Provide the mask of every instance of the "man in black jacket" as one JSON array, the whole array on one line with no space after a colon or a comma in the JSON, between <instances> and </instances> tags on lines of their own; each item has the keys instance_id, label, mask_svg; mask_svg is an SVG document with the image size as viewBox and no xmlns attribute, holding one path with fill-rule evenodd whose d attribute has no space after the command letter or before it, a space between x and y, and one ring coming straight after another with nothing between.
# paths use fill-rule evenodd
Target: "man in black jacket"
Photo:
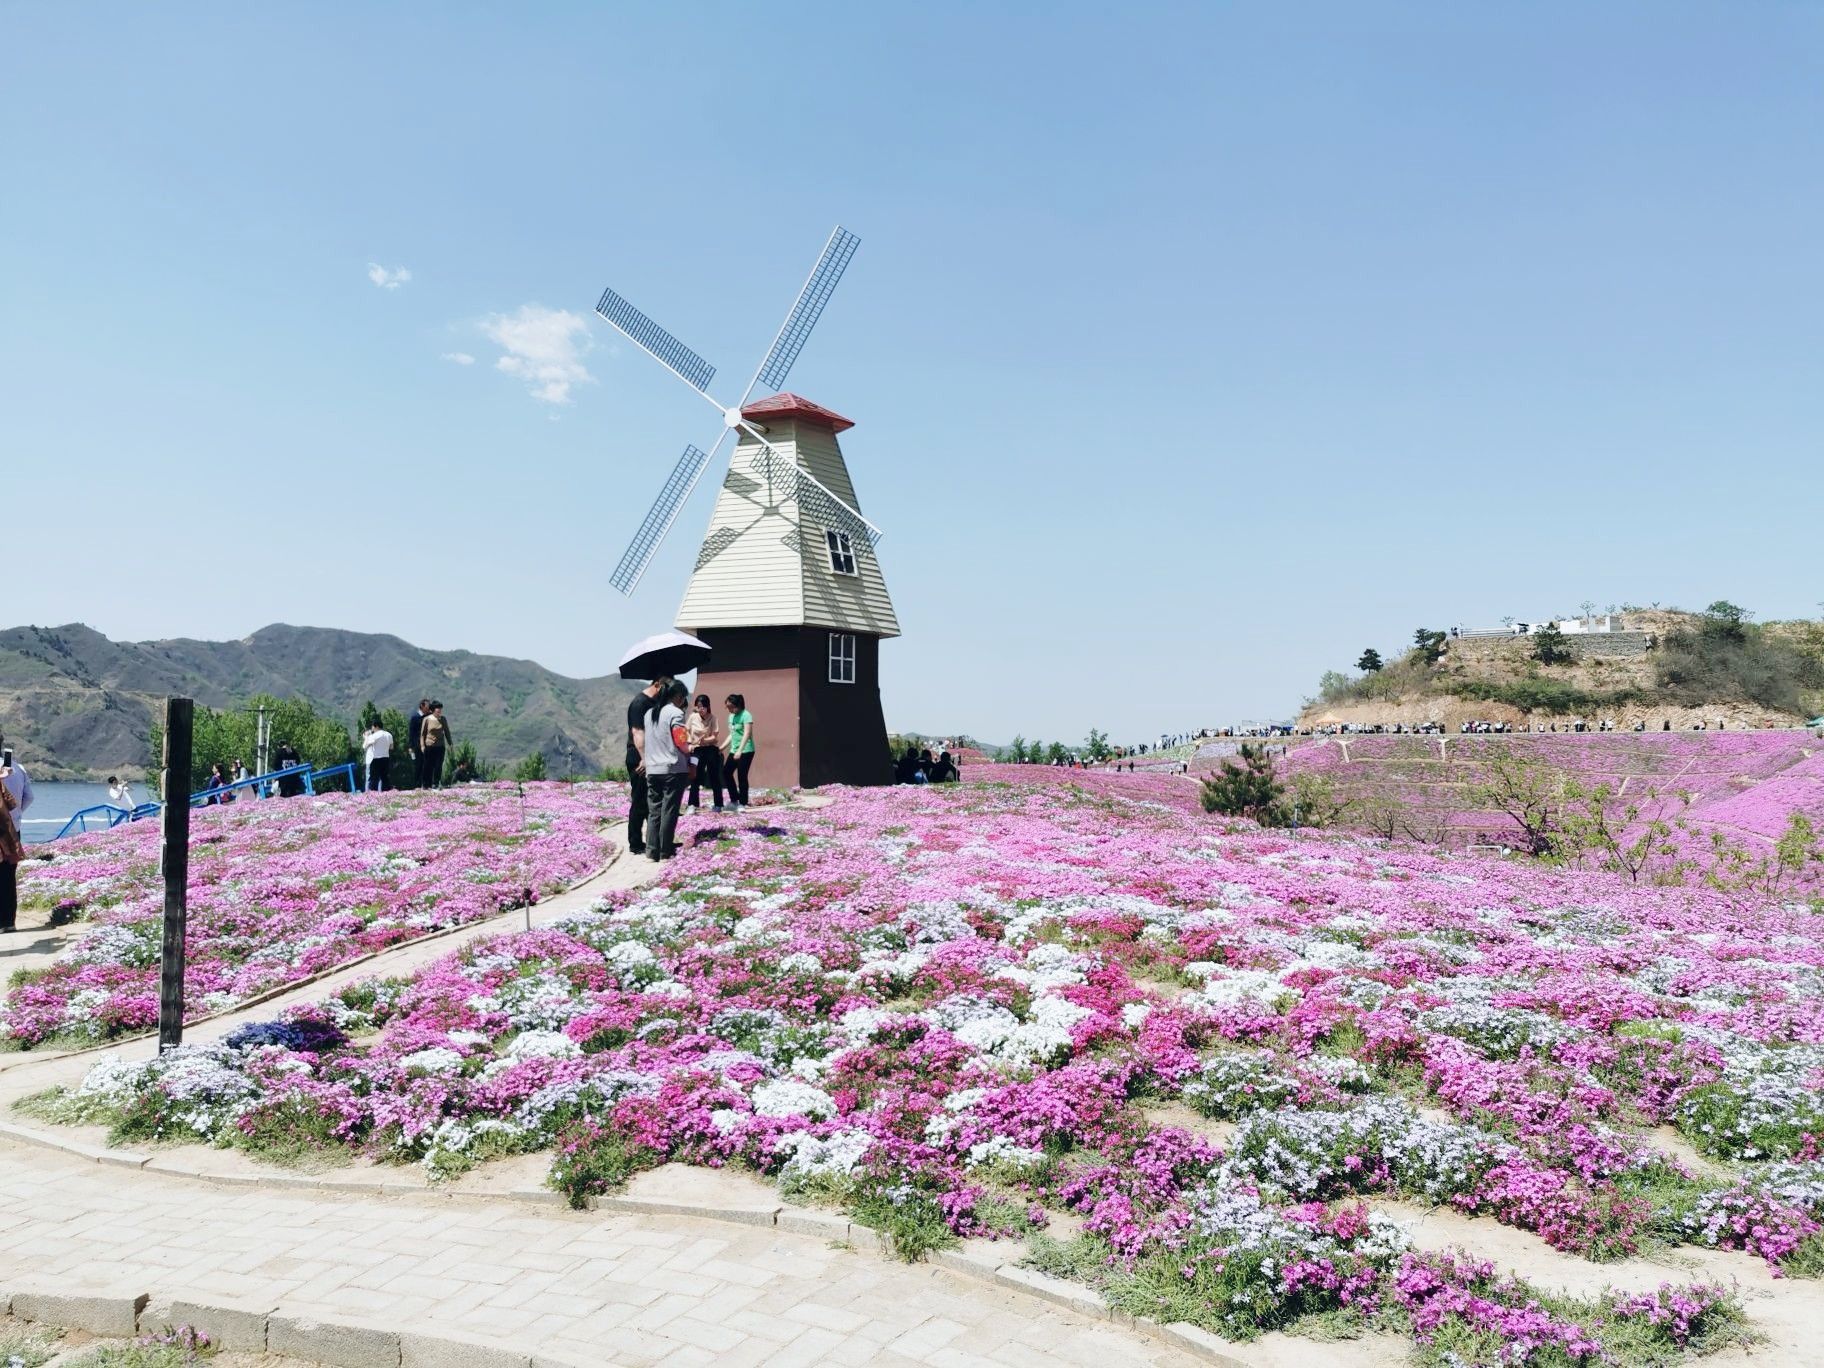
<instances>
[{"instance_id":1,"label":"man in black jacket","mask_svg":"<svg viewBox=\"0 0 1824 1368\"><path fill-rule=\"evenodd\" d=\"M420 788L428 787L425 775L425 760L421 745L421 736L424 717L430 712L430 699L421 698L416 712L411 716L408 726L408 748L414 760L414 777L416 786Z\"/></svg>"}]
</instances>

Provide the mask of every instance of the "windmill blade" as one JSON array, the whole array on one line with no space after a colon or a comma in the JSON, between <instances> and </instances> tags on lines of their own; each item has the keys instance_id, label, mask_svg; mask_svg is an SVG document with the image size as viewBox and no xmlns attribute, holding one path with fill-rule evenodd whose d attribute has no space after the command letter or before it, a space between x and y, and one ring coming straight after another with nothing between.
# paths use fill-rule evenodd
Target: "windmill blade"
<instances>
[{"instance_id":1,"label":"windmill blade","mask_svg":"<svg viewBox=\"0 0 1824 1368\"><path fill-rule=\"evenodd\" d=\"M605 289L595 311L618 330L699 391L705 392L715 373L714 367L611 289Z\"/></svg>"},{"instance_id":2,"label":"windmill blade","mask_svg":"<svg viewBox=\"0 0 1824 1368\"><path fill-rule=\"evenodd\" d=\"M727 435L727 429L708 454L692 444L688 445L665 483L611 576L611 584L625 595L631 595L704 471Z\"/></svg>"},{"instance_id":3,"label":"windmill blade","mask_svg":"<svg viewBox=\"0 0 1824 1368\"><path fill-rule=\"evenodd\" d=\"M854 542L864 542L871 547L876 546L882 535L882 531L782 452L761 440L761 444L750 463L756 472L799 504L800 510L813 520L829 528L846 532Z\"/></svg>"},{"instance_id":4,"label":"windmill blade","mask_svg":"<svg viewBox=\"0 0 1824 1368\"><path fill-rule=\"evenodd\" d=\"M832 234L748 389L750 395L757 382L775 391L782 389L784 382L859 244L859 238L838 225Z\"/></svg>"}]
</instances>

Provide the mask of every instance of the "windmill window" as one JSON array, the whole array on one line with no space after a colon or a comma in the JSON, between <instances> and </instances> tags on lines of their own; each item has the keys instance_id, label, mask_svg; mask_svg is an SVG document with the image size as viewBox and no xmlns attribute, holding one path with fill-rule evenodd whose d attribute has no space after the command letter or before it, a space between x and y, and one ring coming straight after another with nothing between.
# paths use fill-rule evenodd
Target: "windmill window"
<instances>
[{"instance_id":1,"label":"windmill window","mask_svg":"<svg viewBox=\"0 0 1824 1368\"><path fill-rule=\"evenodd\" d=\"M826 541L832 573L853 576L858 574L851 536L846 532L834 529L826 529Z\"/></svg>"},{"instance_id":2,"label":"windmill window","mask_svg":"<svg viewBox=\"0 0 1824 1368\"><path fill-rule=\"evenodd\" d=\"M855 634L831 633L829 639L829 682L841 684L852 684L856 682L857 641Z\"/></svg>"}]
</instances>

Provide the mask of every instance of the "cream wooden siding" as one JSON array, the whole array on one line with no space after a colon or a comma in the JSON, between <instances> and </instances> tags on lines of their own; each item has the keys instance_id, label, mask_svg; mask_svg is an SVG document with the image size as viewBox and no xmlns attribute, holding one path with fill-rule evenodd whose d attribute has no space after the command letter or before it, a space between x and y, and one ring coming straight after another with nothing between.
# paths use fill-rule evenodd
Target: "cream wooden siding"
<instances>
[{"instance_id":1,"label":"cream wooden siding","mask_svg":"<svg viewBox=\"0 0 1824 1368\"><path fill-rule=\"evenodd\" d=\"M675 622L685 629L739 626L812 625L893 637L900 631L876 555L864 542L855 547L858 575L841 576L830 570L823 525L802 526L799 505L768 486L751 468L759 444L749 437L738 444ZM786 418L766 427L767 442L862 512L835 437L825 429Z\"/></svg>"},{"instance_id":2,"label":"cream wooden siding","mask_svg":"<svg viewBox=\"0 0 1824 1368\"><path fill-rule=\"evenodd\" d=\"M806 526L802 544L805 623L888 637L899 636L900 629L876 552L863 541L854 546L857 575L840 575L831 570L823 525ZM796 452L801 467L863 515L869 511L857 497L836 437L829 430L806 423L796 423Z\"/></svg>"},{"instance_id":3,"label":"cream wooden siding","mask_svg":"<svg viewBox=\"0 0 1824 1368\"><path fill-rule=\"evenodd\" d=\"M802 558L798 545L798 513L795 501L784 500L751 470L751 461L759 446L750 437L738 445L717 501L676 621L681 628L799 625L804 621Z\"/></svg>"}]
</instances>

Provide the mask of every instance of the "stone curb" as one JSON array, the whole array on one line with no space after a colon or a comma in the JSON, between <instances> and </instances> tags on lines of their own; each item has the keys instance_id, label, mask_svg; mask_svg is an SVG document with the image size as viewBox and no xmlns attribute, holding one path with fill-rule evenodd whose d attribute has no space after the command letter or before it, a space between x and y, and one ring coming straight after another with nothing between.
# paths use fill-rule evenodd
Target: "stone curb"
<instances>
[{"instance_id":1,"label":"stone curb","mask_svg":"<svg viewBox=\"0 0 1824 1368\"><path fill-rule=\"evenodd\" d=\"M397 1330L367 1321L288 1312L283 1306L177 1297L154 1304L149 1293L116 1290L41 1290L33 1284L0 1289L0 1315L113 1338L126 1338L188 1326L208 1336L213 1344L225 1350L288 1355L337 1368L533 1368L534 1362L556 1368L581 1368L566 1360L533 1355L490 1340L461 1334L439 1335Z\"/></svg>"}]
</instances>

